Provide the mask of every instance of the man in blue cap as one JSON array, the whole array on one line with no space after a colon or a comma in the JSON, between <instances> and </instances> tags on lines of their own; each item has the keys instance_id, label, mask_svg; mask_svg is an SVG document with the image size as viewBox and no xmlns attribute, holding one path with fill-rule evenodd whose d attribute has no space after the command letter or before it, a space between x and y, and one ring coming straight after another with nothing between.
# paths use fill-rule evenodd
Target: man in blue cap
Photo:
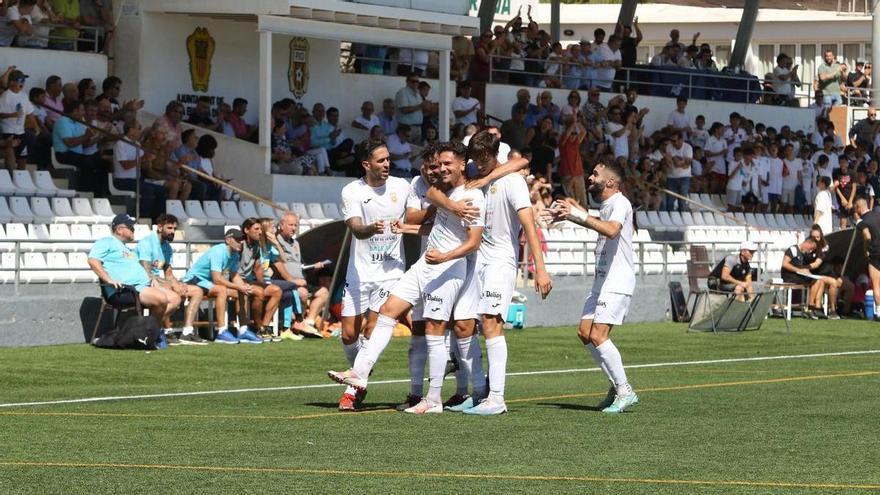
<instances>
[{"instance_id":1,"label":"man in blue cap","mask_svg":"<svg viewBox=\"0 0 880 495\"><path fill-rule=\"evenodd\" d=\"M124 244L133 241L135 219L125 214L119 214L114 217L111 226L112 235L96 241L88 254L88 264L99 278L109 302L120 305L129 305L134 303L135 292L141 305L149 309L151 314L160 325L164 318L171 315L180 304L182 298L173 291L162 287L151 280L139 262L137 254ZM134 291L124 289L130 286Z\"/></svg>"}]
</instances>

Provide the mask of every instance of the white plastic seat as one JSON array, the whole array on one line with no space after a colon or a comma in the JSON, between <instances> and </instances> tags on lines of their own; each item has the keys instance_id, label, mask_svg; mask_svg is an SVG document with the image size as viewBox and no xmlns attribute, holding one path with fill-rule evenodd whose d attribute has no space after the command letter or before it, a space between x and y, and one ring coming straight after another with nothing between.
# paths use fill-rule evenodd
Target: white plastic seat
<instances>
[{"instance_id":1,"label":"white plastic seat","mask_svg":"<svg viewBox=\"0 0 880 495\"><path fill-rule=\"evenodd\" d=\"M93 240L97 240L106 237L110 236L112 234L110 226L105 224L96 224L91 226L91 236Z\"/></svg>"},{"instance_id":2,"label":"white plastic seat","mask_svg":"<svg viewBox=\"0 0 880 495\"><path fill-rule=\"evenodd\" d=\"M6 197L0 196L0 224L4 224L12 222L13 218L13 214L9 208L8 202Z\"/></svg>"},{"instance_id":3,"label":"white plastic seat","mask_svg":"<svg viewBox=\"0 0 880 495\"><path fill-rule=\"evenodd\" d=\"M28 233L25 224L19 223L10 223L6 225L6 239L11 240L28 240Z\"/></svg>"},{"instance_id":4,"label":"white plastic seat","mask_svg":"<svg viewBox=\"0 0 880 495\"><path fill-rule=\"evenodd\" d=\"M50 152L51 160L53 169L58 170L69 170L74 171L78 169L75 166L61 163L57 160L56 155L54 151Z\"/></svg>"},{"instance_id":5,"label":"white plastic seat","mask_svg":"<svg viewBox=\"0 0 880 495\"><path fill-rule=\"evenodd\" d=\"M258 218L266 218L275 219L279 217L280 212L271 206L262 202L256 203L257 214L258 212Z\"/></svg>"},{"instance_id":6,"label":"white plastic seat","mask_svg":"<svg viewBox=\"0 0 880 495\"><path fill-rule=\"evenodd\" d=\"M136 194L134 191L120 190L116 188L113 182L113 175L110 173L107 174L108 186L108 190L110 195L119 197L136 198Z\"/></svg>"},{"instance_id":7,"label":"white plastic seat","mask_svg":"<svg viewBox=\"0 0 880 495\"><path fill-rule=\"evenodd\" d=\"M92 282L97 280L97 277L88 265L88 257L87 252L72 252L68 254L68 261L69 271L67 272L72 282Z\"/></svg>"},{"instance_id":8,"label":"white plastic seat","mask_svg":"<svg viewBox=\"0 0 880 495\"><path fill-rule=\"evenodd\" d=\"M76 216L80 217L81 219L80 223L96 223L100 221L99 217L94 212L88 198L73 198L72 204L72 208Z\"/></svg>"},{"instance_id":9,"label":"white plastic seat","mask_svg":"<svg viewBox=\"0 0 880 495\"><path fill-rule=\"evenodd\" d=\"M182 223L193 224L189 222L189 215L185 210L182 202L178 200L166 200L166 213L173 215L178 218L179 222ZM201 225L205 225L204 223Z\"/></svg>"},{"instance_id":10,"label":"white plastic seat","mask_svg":"<svg viewBox=\"0 0 880 495\"><path fill-rule=\"evenodd\" d=\"M318 203L310 203L306 205L309 214L309 218L315 220L322 220L326 219L320 204Z\"/></svg>"},{"instance_id":11,"label":"white plastic seat","mask_svg":"<svg viewBox=\"0 0 880 495\"><path fill-rule=\"evenodd\" d=\"M323 203L323 210L326 217L332 219L342 219L343 216L337 204L335 203Z\"/></svg>"},{"instance_id":12,"label":"white plastic seat","mask_svg":"<svg viewBox=\"0 0 880 495\"><path fill-rule=\"evenodd\" d=\"M49 238L54 241L65 241L73 238L72 237L71 231L69 225L61 223L54 223L49 226Z\"/></svg>"},{"instance_id":13,"label":"white plastic seat","mask_svg":"<svg viewBox=\"0 0 880 495\"><path fill-rule=\"evenodd\" d=\"M241 214L235 202L231 201L223 201L221 204L221 210L223 215L226 219L226 224L234 224L239 225L243 222L244 218Z\"/></svg>"},{"instance_id":14,"label":"white plastic seat","mask_svg":"<svg viewBox=\"0 0 880 495\"><path fill-rule=\"evenodd\" d=\"M256 218L260 216L253 202L247 201L240 201L238 205L239 211L244 218Z\"/></svg>"},{"instance_id":15,"label":"white plastic seat","mask_svg":"<svg viewBox=\"0 0 880 495\"><path fill-rule=\"evenodd\" d=\"M295 213L299 216L301 220L306 220L310 218L309 212L304 203L298 202L290 202L290 210Z\"/></svg>"},{"instance_id":16,"label":"white plastic seat","mask_svg":"<svg viewBox=\"0 0 880 495\"><path fill-rule=\"evenodd\" d=\"M70 198L76 196L76 191L69 189L61 189L56 186L49 172L47 171L34 171L34 183L37 188L37 195L43 196L62 197Z\"/></svg>"},{"instance_id":17,"label":"white plastic seat","mask_svg":"<svg viewBox=\"0 0 880 495\"><path fill-rule=\"evenodd\" d=\"M672 219L671 212L667 211L659 211L658 214L660 221L663 226L669 227L676 226Z\"/></svg>"},{"instance_id":18,"label":"white plastic seat","mask_svg":"<svg viewBox=\"0 0 880 495\"><path fill-rule=\"evenodd\" d=\"M92 240L92 233L89 225L81 224L75 224L70 226L70 239L78 241L87 241Z\"/></svg>"},{"instance_id":19,"label":"white plastic seat","mask_svg":"<svg viewBox=\"0 0 880 495\"><path fill-rule=\"evenodd\" d=\"M92 201L92 205L95 215L99 217L99 222L108 223L117 215L112 209L109 199L105 198L94 198Z\"/></svg>"},{"instance_id":20,"label":"white plastic seat","mask_svg":"<svg viewBox=\"0 0 880 495\"><path fill-rule=\"evenodd\" d=\"M71 207L70 199L58 197L50 198L51 207L54 215L54 222L59 223L71 224L74 223L81 223L83 220L75 214Z\"/></svg>"},{"instance_id":21,"label":"white plastic seat","mask_svg":"<svg viewBox=\"0 0 880 495\"><path fill-rule=\"evenodd\" d=\"M11 196L16 194L17 189L8 170L4 169L0 169L0 196Z\"/></svg>"},{"instance_id":22,"label":"white plastic seat","mask_svg":"<svg viewBox=\"0 0 880 495\"><path fill-rule=\"evenodd\" d=\"M54 213L51 208L48 198L42 197L32 197L30 200L30 206L34 216L34 221L38 223L53 223L54 219Z\"/></svg>"},{"instance_id":23,"label":"white plastic seat","mask_svg":"<svg viewBox=\"0 0 880 495\"><path fill-rule=\"evenodd\" d=\"M46 283L52 281L51 273L47 271L28 271L28 269L43 269L47 268L46 262L43 253L28 252L30 253L23 253L21 268L23 269L21 273L21 279L27 283Z\"/></svg>"},{"instance_id":24,"label":"white plastic seat","mask_svg":"<svg viewBox=\"0 0 880 495\"><path fill-rule=\"evenodd\" d=\"M15 195L20 196L32 196L37 194L37 188L32 179L30 173L26 170L15 170L12 174L12 180L16 190Z\"/></svg>"},{"instance_id":25,"label":"white plastic seat","mask_svg":"<svg viewBox=\"0 0 880 495\"><path fill-rule=\"evenodd\" d=\"M27 198L14 196L8 198L10 209L13 215L13 219L15 222L28 224L34 222L34 215L29 205Z\"/></svg>"},{"instance_id":26,"label":"white plastic seat","mask_svg":"<svg viewBox=\"0 0 880 495\"><path fill-rule=\"evenodd\" d=\"M190 225L208 225L208 220L207 216L203 210L200 201L196 200L187 200L184 204L184 209ZM169 200L165 203L170 204L173 200Z\"/></svg>"},{"instance_id":27,"label":"white plastic seat","mask_svg":"<svg viewBox=\"0 0 880 495\"><path fill-rule=\"evenodd\" d=\"M205 201L203 204L203 210L207 216L209 225L221 226L226 224L227 219L221 210L219 203L216 201Z\"/></svg>"},{"instance_id":28,"label":"white plastic seat","mask_svg":"<svg viewBox=\"0 0 880 495\"><path fill-rule=\"evenodd\" d=\"M51 239L49 231L47 224L30 224L27 226L28 234L28 239L32 240L41 241L46 241Z\"/></svg>"}]
</instances>

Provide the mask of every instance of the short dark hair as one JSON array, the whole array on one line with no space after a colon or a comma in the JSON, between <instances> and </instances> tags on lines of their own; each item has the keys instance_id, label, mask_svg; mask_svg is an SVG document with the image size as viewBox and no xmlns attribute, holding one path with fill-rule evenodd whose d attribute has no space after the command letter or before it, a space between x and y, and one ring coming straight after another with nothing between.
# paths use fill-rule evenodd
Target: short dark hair
<instances>
[{"instance_id":1,"label":"short dark hair","mask_svg":"<svg viewBox=\"0 0 880 495\"><path fill-rule=\"evenodd\" d=\"M395 129L395 133L398 134L402 132L406 132L411 130L411 126L410 125L401 123L402 124L398 124L397 128Z\"/></svg>"},{"instance_id":2,"label":"short dark hair","mask_svg":"<svg viewBox=\"0 0 880 495\"><path fill-rule=\"evenodd\" d=\"M477 133L473 136L469 142L467 153L469 159L474 160L474 159L487 160L496 157L499 151L501 141L498 137L484 130Z\"/></svg>"},{"instance_id":3,"label":"short dark hair","mask_svg":"<svg viewBox=\"0 0 880 495\"><path fill-rule=\"evenodd\" d=\"M831 183L831 179L826 176L823 175L819 177L817 182L823 184L824 184L825 187L829 187Z\"/></svg>"},{"instance_id":4,"label":"short dark hair","mask_svg":"<svg viewBox=\"0 0 880 495\"><path fill-rule=\"evenodd\" d=\"M616 41L621 41L622 38L618 35L616 34L612 34L608 39L608 44L610 44Z\"/></svg>"},{"instance_id":5,"label":"short dark hair","mask_svg":"<svg viewBox=\"0 0 880 495\"><path fill-rule=\"evenodd\" d=\"M422 150L419 155L422 161L425 162L432 160L437 153L437 148L439 143L428 143Z\"/></svg>"},{"instance_id":6,"label":"short dark hair","mask_svg":"<svg viewBox=\"0 0 880 495\"><path fill-rule=\"evenodd\" d=\"M205 158L213 158L218 144L215 138L209 134L205 134L200 137L198 143L196 147L196 152L200 157Z\"/></svg>"},{"instance_id":7,"label":"short dark hair","mask_svg":"<svg viewBox=\"0 0 880 495\"><path fill-rule=\"evenodd\" d=\"M615 161L604 165L605 169L609 171L620 181L625 178L625 170L620 164Z\"/></svg>"},{"instance_id":8,"label":"short dark hair","mask_svg":"<svg viewBox=\"0 0 880 495\"><path fill-rule=\"evenodd\" d=\"M173 223L178 224L179 222L177 217L172 214L164 213L158 216L155 221L155 225L165 225Z\"/></svg>"},{"instance_id":9,"label":"short dark hair","mask_svg":"<svg viewBox=\"0 0 880 495\"><path fill-rule=\"evenodd\" d=\"M468 155L468 151L462 143L457 141L444 141L434 144L435 151L438 155L445 152L452 152L455 156L464 160ZM471 143L474 142L472 138Z\"/></svg>"},{"instance_id":10,"label":"short dark hair","mask_svg":"<svg viewBox=\"0 0 880 495\"><path fill-rule=\"evenodd\" d=\"M191 135L195 134L195 129L187 129L182 132L181 137L181 141L184 143L188 140Z\"/></svg>"},{"instance_id":11,"label":"short dark hair","mask_svg":"<svg viewBox=\"0 0 880 495\"><path fill-rule=\"evenodd\" d=\"M605 36L606 33L605 33L604 29L600 28L598 28L594 30L594 38L596 38L600 36Z\"/></svg>"},{"instance_id":12,"label":"short dark hair","mask_svg":"<svg viewBox=\"0 0 880 495\"><path fill-rule=\"evenodd\" d=\"M48 77L46 81L46 85L47 87L53 84L58 83L62 81L60 77L56 75L53 75Z\"/></svg>"},{"instance_id":13,"label":"short dark hair","mask_svg":"<svg viewBox=\"0 0 880 495\"><path fill-rule=\"evenodd\" d=\"M339 112L338 108L334 107L331 107L326 110L327 115L328 114L333 113L337 113Z\"/></svg>"},{"instance_id":14,"label":"short dark hair","mask_svg":"<svg viewBox=\"0 0 880 495\"><path fill-rule=\"evenodd\" d=\"M246 105L249 103L248 102L245 98L237 97L233 99L233 108L242 105ZM286 102L282 99L282 103ZM289 105L286 107L289 108ZM291 99L291 103L293 102Z\"/></svg>"},{"instance_id":15,"label":"short dark hair","mask_svg":"<svg viewBox=\"0 0 880 495\"><path fill-rule=\"evenodd\" d=\"M176 100L172 100L170 101L169 101L165 108L165 113L168 113L175 109L182 108L183 108L183 104L180 102Z\"/></svg>"},{"instance_id":16,"label":"short dark hair","mask_svg":"<svg viewBox=\"0 0 880 495\"><path fill-rule=\"evenodd\" d=\"M211 103L211 97L210 97L206 95L202 95L198 97L197 102L200 103Z\"/></svg>"},{"instance_id":17,"label":"short dark hair","mask_svg":"<svg viewBox=\"0 0 880 495\"><path fill-rule=\"evenodd\" d=\"M115 86L122 84L122 80L118 77L114 76L109 76L103 80L102 84L102 88L103 92L107 92ZM47 83L48 85L48 80Z\"/></svg>"},{"instance_id":18,"label":"short dark hair","mask_svg":"<svg viewBox=\"0 0 880 495\"><path fill-rule=\"evenodd\" d=\"M29 99L32 103L33 102L42 95L46 93L46 91L42 88L34 87L30 89L29 94Z\"/></svg>"},{"instance_id":19,"label":"short dark hair","mask_svg":"<svg viewBox=\"0 0 880 495\"><path fill-rule=\"evenodd\" d=\"M364 141L363 145L364 151L364 161L367 161L372 158L375 151L380 148L385 147L387 150L387 146L384 140L378 140L373 139Z\"/></svg>"},{"instance_id":20,"label":"short dark hair","mask_svg":"<svg viewBox=\"0 0 880 495\"><path fill-rule=\"evenodd\" d=\"M83 104L81 100L75 99L73 100L65 101L63 106L65 114L69 114L76 110L79 106Z\"/></svg>"},{"instance_id":21,"label":"short dark hair","mask_svg":"<svg viewBox=\"0 0 880 495\"><path fill-rule=\"evenodd\" d=\"M677 102L682 102L686 103L688 102L688 98L684 96L678 96L676 99Z\"/></svg>"}]
</instances>

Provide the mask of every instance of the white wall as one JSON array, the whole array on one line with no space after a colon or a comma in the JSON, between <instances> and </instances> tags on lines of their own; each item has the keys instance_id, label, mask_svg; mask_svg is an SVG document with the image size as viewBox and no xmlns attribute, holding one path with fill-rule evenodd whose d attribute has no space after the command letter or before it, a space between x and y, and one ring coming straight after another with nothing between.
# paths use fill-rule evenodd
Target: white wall
<instances>
[{"instance_id":1,"label":"white wall","mask_svg":"<svg viewBox=\"0 0 880 495\"><path fill-rule=\"evenodd\" d=\"M0 59L3 65L3 69L13 64L21 71L30 76L26 85L26 89L33 87L45 87L45 80L52 75L57 75L61 77L64 83L71 82L78 83L80 79L90 78L95 81L100 91L102 80L107 77L107 57L101 54L8 47L0 47Z\"/></svg>"},{"instance_id":2,"label":"white wall","mask_svg":"<svg viewBox=\"0 0 880 495\"><path fill-rule=\"evenodd\" d=\"M707 130L713 121L728 123L730 113L737 112L756 123L762 122L778 129L783 125L788 125L794 130L803 130L808 133L813 129L815 114L812 110L764 105L730 103L691 99L688 104L687 113L693 118L701 114L706 116ZM646 129L649 133L665 126L669 113L675 109L675 98L639 96L636 103L639 108L646 107L651 110L644 120ZM487 90L486 110L492 115L505 120L510 118L510 108L516 101L516 92L521 87L505 85L489 84ZM561 106L566 102L569 90L558 89L550 90L553 95L553 102ZM531 93L532 97L531 102L536 104L538 95L542 90L532 88ZM602 93L599 100L606 103L615 95L611 93ZM587 91L581 91L582 104L587 98Z\"/></svg>"}]
</instances>

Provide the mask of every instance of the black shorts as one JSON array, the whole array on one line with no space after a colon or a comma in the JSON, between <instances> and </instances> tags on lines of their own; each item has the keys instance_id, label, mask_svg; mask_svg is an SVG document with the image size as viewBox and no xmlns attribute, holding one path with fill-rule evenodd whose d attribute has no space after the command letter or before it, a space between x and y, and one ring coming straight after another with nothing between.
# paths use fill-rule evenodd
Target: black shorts
<instances>
[{"instance_id":1,"label":"black shorts","mask_svg":"<svg viewBox=\"0 0 880 495\"><path fill-rule=\"evenodd\" d=\"M870 256L868 259L868 263L873 267L879 271L880 271L880 256Z\"/></svg>"},{"instance_id":2,"label":"black shorts","mask_svg":"<svg viewBox=\"0 0 880 495\"><path fill-rule=\"evenodd\" d=\"M798 273L793 272L783 271L781 275L784 282L791 284L798 284L807 286L811 286L816 280Z\"/></svg>"},{"instance_id":3,"label":"black shorts","mask_svg":"<svg viewBox=\"0 0 880 495\"><path fill-rule=\"evenodd\" d=\"M732 292L736 289L736 285L731 283L723 282L719 279L715 278L709 278L707 282L707 287L711 290L722 292Z\"/></svg>"},{"instance_id":4,"label":"black shorts","mask_svg":"<svg viewBox=\"0 0 880 495\"><path fill-rule=\"evenodd\" d=\"M26 144L25 135L23 134L20 135L3 133L2 137L4 140L12 138L16 138L20 141L19 145L14 148L15 152L15 156L19 158L25 156Z\"/></svg>"},{"instance_id":5,"label":"black shorts","mask_svg":"<svg viewBox=\"0 0 880 495\"><path fill-rule=\"evenodd\" d=\"M117 290L108 287L108 288L103 289L108 291L113 290L112 294L108 295L106 299L108 303L116 307L122 307L133 306L136 304L139 293L132 287L124 287L123 289Z\"/></svg>"}]
</instances>

